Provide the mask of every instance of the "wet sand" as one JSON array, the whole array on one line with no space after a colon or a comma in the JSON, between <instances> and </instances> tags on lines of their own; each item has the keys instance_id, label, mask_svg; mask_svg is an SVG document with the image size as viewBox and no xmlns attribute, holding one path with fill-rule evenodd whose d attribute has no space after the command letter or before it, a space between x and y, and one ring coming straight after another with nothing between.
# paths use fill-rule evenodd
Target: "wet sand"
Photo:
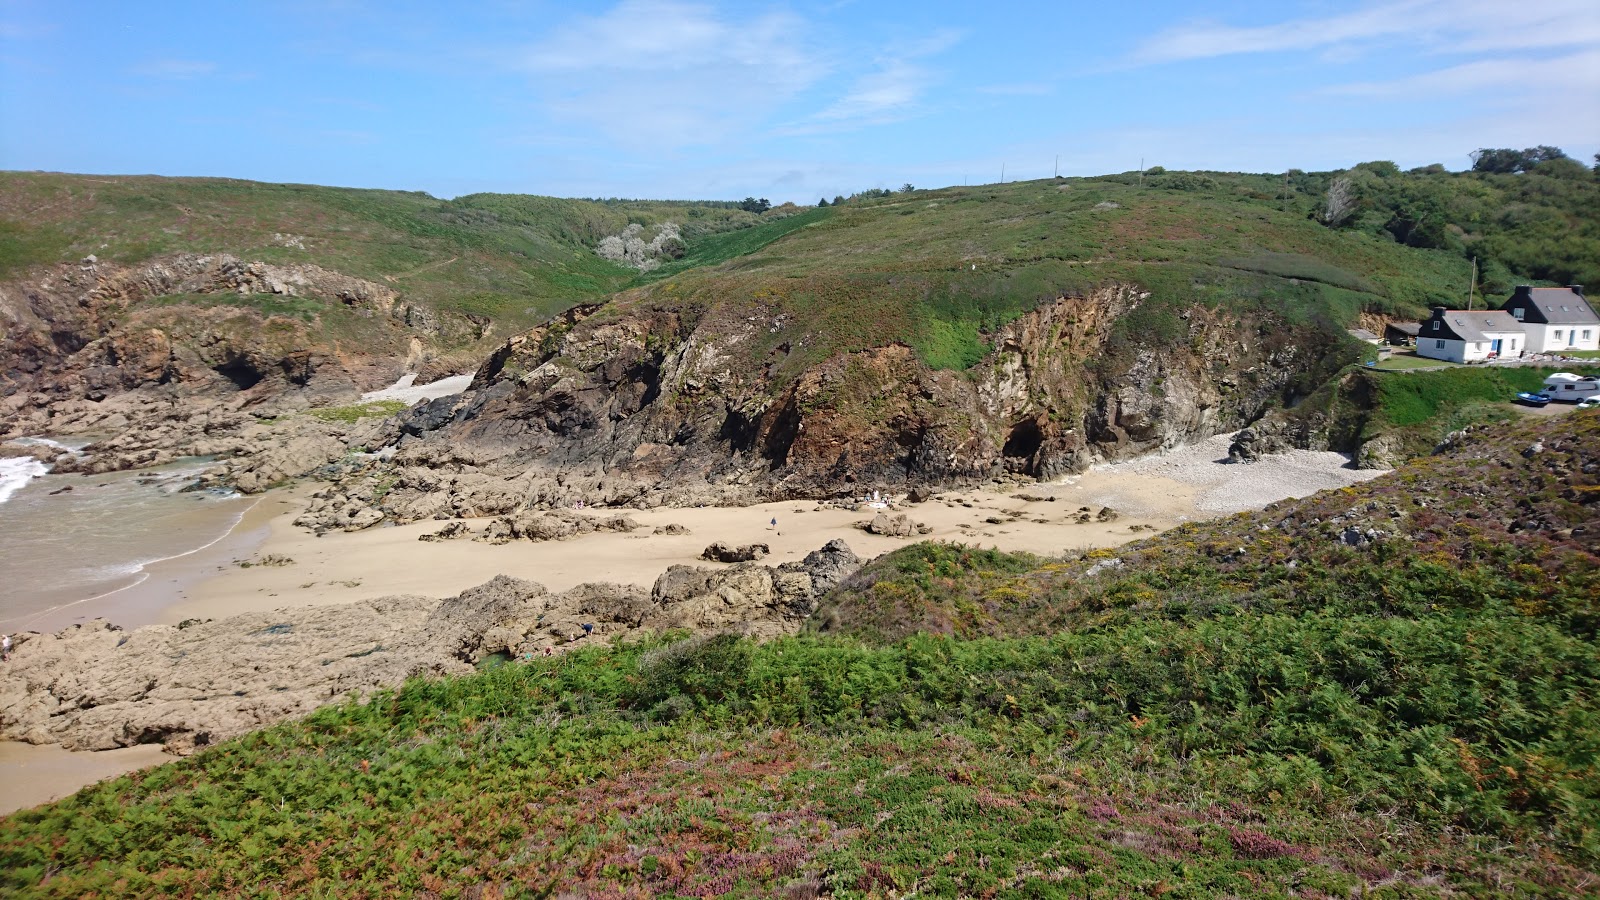
<instances>
[{"instance_id":1,"label":"wet sand","mask_svg":"<svg viewBox=\"0 0 1600 900\"><path fill-rule=\"evenodd\" d=\"M134 771L174 760L158 745L147 745L107 751L68 751L57 745L36 745L0 740L0 815L5 815L68 796L86 786Z\"/></svg>"}]
</instances>

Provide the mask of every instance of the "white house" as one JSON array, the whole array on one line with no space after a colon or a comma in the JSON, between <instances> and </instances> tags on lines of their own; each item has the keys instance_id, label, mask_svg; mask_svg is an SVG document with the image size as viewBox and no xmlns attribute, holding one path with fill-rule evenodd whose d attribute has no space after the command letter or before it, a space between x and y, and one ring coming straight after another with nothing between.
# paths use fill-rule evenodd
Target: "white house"
<instances>
[{"instance_id":1,"label":"white house","mask_svg":"<svg viewBox=\"0 0 1600 900\"><path fill-rule=\"evenodd\" d=\"M1584 296L1581 284L1562 288L1537 288L1520 285L1502 308L1521 324L1526 334L1526 350L1532 353L1559 352L1567 350L1600 350L1600 318Z\"/></svg>"},{"instance_id":2,"label":"white house","mask_svg":"<svg viewBox=\"0 0 1600 900\"><path fill-rule=\"evenodd\" d=\"M1420 356L1460 363L1479 361L1495 358L1515 358L1523 355L1527 340L1523 325L1506 311L1462 310L1449 310L1443 307L1435 307L1431 318L1422 322L1416 340L1416 353Z\"/></svg>"}]
</instances>

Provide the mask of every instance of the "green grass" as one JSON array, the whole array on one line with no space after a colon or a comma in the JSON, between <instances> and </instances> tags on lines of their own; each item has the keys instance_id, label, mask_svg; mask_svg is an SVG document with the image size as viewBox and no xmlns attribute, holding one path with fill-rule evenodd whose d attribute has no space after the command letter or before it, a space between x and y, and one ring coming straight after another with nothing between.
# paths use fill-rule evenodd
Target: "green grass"
<instances>
[{"instance_id":1,"label":"green grass","mask_svg":"<svg viewBox=\"0 0 1600 900\"><path fill-rule=\"evenodd\" d=\"M330 407L308 410L306 414L324 421L352 424L363 418L382 418L394 415L406 409L407 403L397 400L383 400L336 407Z\"/></svg>"},{"instance_id":2,"label":"green grass","mask_svg":"<svg viewBox=\"0 0 1600 900\"><path fill-rule=\"evenodd\" d=\"M1600 556L1569 532L1513 526L1522 519L1592 525L1593 464L1600 417L1563 417L1492 434L1462 454L1431 457L1391 477L1062 561L933 543L913 545L877 560L826 599L828 631L757 644L734 637L660 637L407 685L210 748L193 758L98 785L63 801L0 819L0 888L15 896L598 896L1044 896L1474 897L1583 895L1600 865L1600 653ZM1349 523L1377 523L1393 535L1361 550L1333 539ZM1514 450L1539 437L1548 450L1525 458ZM1484 459L1505 460L1485 493ZM1122 566L1089 576L1089 566L1115 556Z\"/></svg>"},{"instance_id":3,"label":"green grass","mask_svg":"<svg viewBox=\"0 0 1600 900\"><path fill-rule=\"evenodd\" d=\"M1407 371L1421 369L1444 369L1457 367L1461 365L1449 361L1432 359L1408 354L1392 354L1377 363L1375 368L1386 371Z\"/></svg>"},{"instance_id":4,"label":"green grass","mask_svg":"<svg viewBox=\"0 0 1600 900\"><path fill-rule=\"evenodd\" d=\"M73 262L92 254L105 261L132 264L169 253L232 253L244 259L283 264L307 263L395 288L407 299L442 311L489 317L502 323L502 333L536 324L576 303L596 300L633 282L637 273L599 258L592 250L602 237L619 232L631 222L654 225L673 220L683 225L693 254L706 243L743 253L739 228L770 228L761 217L714 205L639 202L611 203L514 195L478 194L444 201L416 192L365 190L213 179L89 176L0 172L0 277L13 278L38 265Z\"/></svg>"},{"instance_id":5,"label":"green grass","mask_svg":"<svg viewBox=\"0 0 1600 900\"><path fill-rule=\"evenodd\" d=\"M665 273L628 306L655 303L747 315L785 316L794 353L785 363L796 371L836 354L903 341L936 368L965 369L983 357L994 329L1049 299L1113 282L1138 284L1152 294L1118 330L1141 339L1174 340L1185 330L1180 313L1196 303L1245 317L1322 329L1347 326L1363 311L1414 317L1435 303L1455 304L1469 261L1449 249L1407 247L1370 230L1326 228L1306 216L1318 198L1306 191L1274 204L1270 177L1209 174L1186 189L1142 188L1111 177L921 191L833 207L828 217L736 258ZM839 321L839 310L847 310L857 323Z\"/></svg>"},{"instance_id":6,"label":"green grass","mask_svg":"<svg viewBox=\"0 0 1600 900\"><path fill-rule=\"evenodd\" d=\"M1372 424L1375 428L1418 426L1446 417L1454 410L1472 402L1512 402L1515 393L1537 389L1555 369L1532 367L1457 367L1446 370L1410 373L1403 376L1383 377L1378 383L1379 407Z\"/></svg>"},{"instance_id":7,"label":"green grass","mask_svg":"<svg viewBox=\"0 0 1600 900\"><path fill-rule=\"evenodd\" d=\"M255 311L263 316L283 316L297 319L303 322L312 322L330 309L329 305L319 299L266 293L237 294L233 293L213 293L209 294L185 294L161 296L145 301L139 307L148 308L184 306L205 307L230 307Z\"/></svg>"},{"instance_id":8,"label":"green grass","mask_svg":"<svg viewBox=\"0 0 1600 900\"><path fill-rule=\"evenodd\" d=\"M1583 278L1600 242L1590 211L1596 185L1555 170L1508 177L1398 172L1377 164L1352 171L1366 211L1344 229L1325 228L1313 216L1334 173L1295 173L1292 178L1228 173L1165 173L1143 181L1131 174L897 193L785 216L789 209L758 216L719 204L567 200L486 193L442 201L423 194L199 179L0 173L0 276L91 254L124 263L176 252L227 252L275 263L309 263L393 286L409 300L473 322L451 331L457 341L477 339L484 318L500 323L499 336L542 321L562 309L637 286L623 301L782 317L797 330L786 366L797 372L836 353L904 342L936 368L965 369L981 358L995 329L1045 300L1115 282L1141 285L1152 293L1123 331L1145 329L1167 341L1178 333L1181 312L1197 302L1248 319L1343 327L1364 311L1410 318L1434 304L1456 305L1473 255L1483 263L1485 296L1505 295L1517 280ZM644 276L596 257L593 246L632 223L652 228L669 220L682 225L688 255ZM1424 213L1449 221L1393 231Z\"/></svg>"},{"instance_id":9,"label":"green grass","mask_svg":"<svg viewBox=\"0 0 1600 900\"><path fill-rule=\"evenodd\" d=\"M829 208L816 208L737 231L713 234L689 241L689 251L683 259L665 263L645 276L647 280L654 281L694 268L717 265L752 254L784 236L813 224L826 220L833 210Z\"/></svg>"}]
</instances>

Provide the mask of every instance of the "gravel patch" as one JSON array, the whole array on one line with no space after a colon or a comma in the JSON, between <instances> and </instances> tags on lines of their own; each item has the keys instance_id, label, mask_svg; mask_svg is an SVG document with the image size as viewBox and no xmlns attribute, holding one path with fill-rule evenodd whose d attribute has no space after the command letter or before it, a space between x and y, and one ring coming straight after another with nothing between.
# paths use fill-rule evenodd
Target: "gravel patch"
<instances>
[{"instance_id":1,"label":"gravel patch","mask_svg":"<svg viewBox=\"0 0 1600 900\"><path fill-rule=\"evenodd\" d=\"M1356 469L1350 456L1334 452L1295 450L1265 456L1253 463L1228 463L1228 451L1232 435L1218 435L1190 445L1128 461L1092 467L1091 472L1107 474L1158 477L1204 489L1195 504L1201 511L1226 514L1259 509L1282 499L1306 497L1319 491L1349 486L1384 474L1388 470Z\"/></svg>"},{"instance_id":2,"label":"gravel patch","mask_svg":"<svg viewBox=\"0 0 1600 900\"><path fill-rule=\"evenodd\" d=\"M423 385L414 385L415 373L402 376L393 386L363 394L360 400L367 402L390 400L398 400L411 405L423 400L429 400L460 393L470 385L473 376L469 374L448 377Z\"/></svg>"}]
</instances>

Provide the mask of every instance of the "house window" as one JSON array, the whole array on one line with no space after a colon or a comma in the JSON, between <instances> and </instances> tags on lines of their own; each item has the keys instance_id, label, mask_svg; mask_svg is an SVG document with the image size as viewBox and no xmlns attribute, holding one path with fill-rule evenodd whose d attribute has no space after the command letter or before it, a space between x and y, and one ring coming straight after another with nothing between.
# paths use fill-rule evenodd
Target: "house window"
<instances>
[{"instance_id":1,"label":"house window","mask_svg":"<svg viewBox=\"0 0 1600 900\"><path fill-rule=\"evenodd\" d=\"M1517 350L1518 348L1516 339L1512 339L1511 344L1511 350Z\"/></svg>"},{"instance_id":2,"label":"house window","mask_svg":"<svg viewBox=\"0 0 1600 900\"><path fill-rule=\"evenodd\" d=\"M1433 332L1439 330L1440 325L1439 321L1436 320L1431 323Z\"/></svg>"},{"instance_id":3,"label":"house window","mask_svg":"<svg viewBox=\"0 0 1600 900\"><path fill-rule=\"evenodd\" d=\"M1512 310L1515 320L1522 321L1524 317L1524 310L1520 307Z\"/></svg>"},{"instance_id":4,"label":"house window","mask_svg":"<svg viewBox=\"0 0 1600 900\"><path fill-rule=\"evenodd\" d=\"M1558 329L1553 332L1553 336L1554 340L1559 341L1563 338L1563 331L1560 329Z\"/></svg>"},{"instance_id":5,"label":"house window","mask_svg":"<svg viewBox=\"0 0 1600 900\"><path fill-rule=\"evenodd\" d=\"M1445 340L1435 340L1435 349L1443 350L1445 346Z\"/></svg>"},{"instance_id":6,"label":"house window","mask_svg":"<svg viewBox=\"0 0 1600 900\"><path fill-rule=\"evenodd\" d=\"M1582 332L1581 339L1585 341L1589 340L1591 335L1591 329L1584 329Z\"/></svg>"},{"instance_id":7,"label":"house window","mask_svg":"<svg viewBox=\"0 0 1600 900\"><path fill-rule=\"evenodd\" d=\"M1484 342L1475 342L1474 349L1481 352L1484 348Z\"/></svg>"}]
</instances>

